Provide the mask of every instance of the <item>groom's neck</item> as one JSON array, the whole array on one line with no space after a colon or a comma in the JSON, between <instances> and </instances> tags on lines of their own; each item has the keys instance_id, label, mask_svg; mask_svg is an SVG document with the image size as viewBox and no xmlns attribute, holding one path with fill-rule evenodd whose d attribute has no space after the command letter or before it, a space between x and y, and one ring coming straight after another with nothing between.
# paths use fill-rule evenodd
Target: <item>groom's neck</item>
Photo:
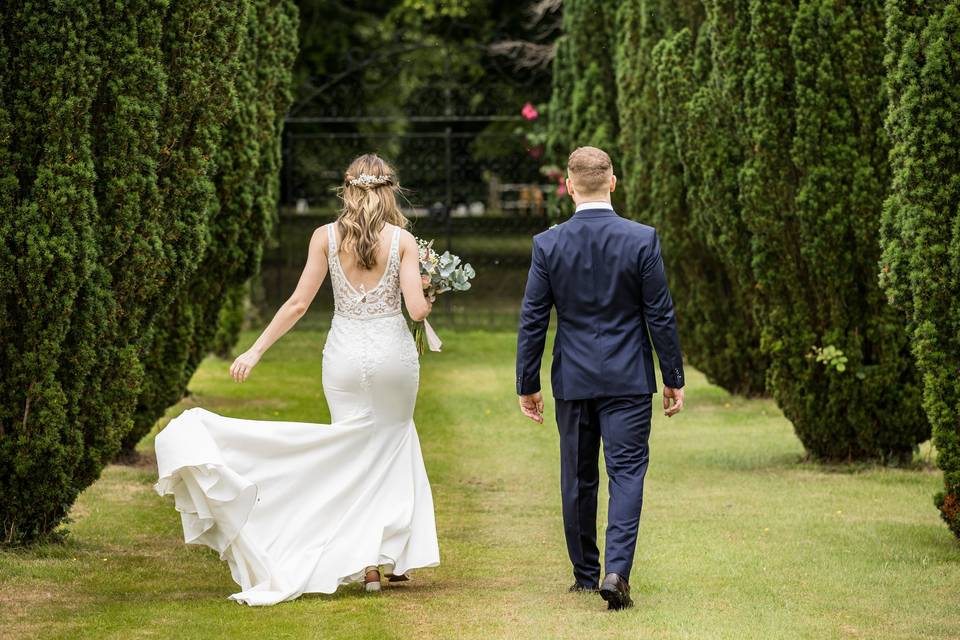
<instances>
[{"instance_id":1,"label":"groom's neck","mask_svg":"<svg viewBox=\"0 0 960 640\"><path fill-rule=\"evenodd\" d=\"M609 193L605 195L587 196L573 199L576 207L587 203L603 203L610 205L612 201Z\"/></svg>"}]
</instances>

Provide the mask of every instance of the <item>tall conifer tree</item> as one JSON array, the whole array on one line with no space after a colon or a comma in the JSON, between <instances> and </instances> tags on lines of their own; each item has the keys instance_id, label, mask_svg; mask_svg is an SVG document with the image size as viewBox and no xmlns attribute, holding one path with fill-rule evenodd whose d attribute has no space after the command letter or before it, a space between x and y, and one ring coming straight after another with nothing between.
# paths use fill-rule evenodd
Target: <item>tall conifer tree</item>
<instances>
[{"instance_id":1,"label":"tall conifer tree","mask_svg":"<svg viewBox=\"0 0 960 640\"><path fill-rule=\"evenodd\" d=\"M614 61L615 44L614 21L616 4L602 0L565 0L563 7L563 33L557 41L557 51L554 66L553 91L549 108L550 126L550 152L562 162L566 157L575 147L587 145L599 147L609 152L616 168L620 165L617 144L619 128Z\"/></svg>"},{"instance_id":2,"label":"tall conifer tree","mask_svg":"<svg viewBox=\"0 0 960 640\"><path fill-rule=\"evenodd\" d=\"M292 61L295 24L270 24L255 2L223 3L210 0L133 0L106 10L96 3L46 3L23 0L4 7L0 20L0 348L0 543L21 544L44 538L63 520L79 492L95 480L131 429L137 404L153 376L167 374L150 366L150 345L161 343L166 327L191 328L172 319L177 309L169 305L194 278L204 256L221 255L217 268L237 282L253 268L275 166L277 109L285 100L284 73L261 78ZM225 131L248 136L256 118L274 127L258 134L258 168L242 174L258 184L252 196L240 180L215 180L219 167L247 166L250 149L225 143ZM236 70L244 64L246 33L253 28L267 35L258 46L258 92L235 85ZM242 93L256 116L240 133L238 98ZM281 14L293 16L292 3L277 1ZM215 202L232 203L216 210L224 221L213 225ZM226 234L226 217L236 220L235 234ZM223 300L210 297L211 309Z\"/></svg>"},{"instance_id":3,"label":"tall conifer tree","mask_svg":"<svg viewBox=\"0 0 960 640\"><path fill-rule=\"evenodd\" d=\"M886 4L886 59L889 105L886 124L892 143L892 188L883 210L881 279L893 302L907 312L912 333L913 353L924 378L923 404L932 425L938 463L944 473L944 490L936 495L936 504L951 531L960 538L960 322L960 3L956 0L888 0Z\"/></svg>"},{"instance_id":4,"label":"tall conifer tree","mask_svg":"<svg viewBox=\"0 0 960 640\"><path fill-rule=\"evenodd\" d=\"M212 164L206 191L188 202L180 198L188 194L170 192L184 207L202 207L205 217L204 247L200 259L176 293L168 312L158 319L145 361L146 376L134 425L123 440L124 455L131 455L136 445L168 407L179 400L203 358L220 343L236 340L236 323L230 336L219 335L222 308L258 269L262 245L274 220L279 188L280 138L283 118L291 101L290 82L296 49L297 13L291 0L252 0L238 42L234 45L237 55L224 96L230 106L229 117L209 139L211 145L204 153Z\"/></svg>"},{"instance_id":5,"label":"tall conifer tree","mask_svg":"<svg viewBox=\"0 0 960 640\"><path fill-rule=\"evenodd\" d=\"M903 460L929 435L929 425L916 401L918 385L903 321L889 308L873 275L879 255L879 217L890 176L887 139L882 127L885 104L881 0L852 5L820 0L702 0L703 20L690 20L692 11L664 23L670 13L653 0L638 0L621 5L621 22L636 43L653 42L649 58L625 36L617 71L621 90L620 116L628 163L639 177L633 201L647 204L665 239L674 244L680 315L700 325L686 334L689 360L727 388L760 372L809 453L817 458ZM743 386L760 386L760 374ZM656 93L644 87L655 81Z\"/></svg>"},{"instance_id":6,"label":"tall conifer tree","mask_svg":"<svg viewBox=\"0 0 960 640\"><path fill-rule=\"evenodd\" d=\"M617 16L617 70L621 148L628 215L658 228L679 319L685 356L713 382L736 394L750 395L763 394L767 360L759 351L759 330L754 321L752 305L753 282L748 251L742 250L749 243L739 218L737 183L739 140L728 140L734 133L733 113L743 105L736 93L720 91L715 84L733 78L712 69L729 70L728 56L739 45L717 38L726 34L710 28L734 17L730 2L667 2L663 0L631 0L620 4Z\"/></svg>"}]
</instances>

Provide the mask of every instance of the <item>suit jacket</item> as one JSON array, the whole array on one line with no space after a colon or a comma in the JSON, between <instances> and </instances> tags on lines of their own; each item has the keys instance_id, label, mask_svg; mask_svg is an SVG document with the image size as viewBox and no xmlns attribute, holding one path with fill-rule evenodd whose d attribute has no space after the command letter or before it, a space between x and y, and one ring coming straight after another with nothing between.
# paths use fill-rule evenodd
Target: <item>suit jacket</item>
<instances>
[{"instance_id":1,"label":"suit jacket","mask_svg":"<svg viewBox=\"0 0 960 640\"><path fill-rule=\"evenodd\" d=\"M673 303L665 276L658 236L652 227L621 218L610 208L591 208L578 211L571 219L533 237L532 260L521 310L516 362L518 394L525 395L539 391L541 361L552 308L556 307L558 323L553 353L552 385L555 398L569 400L649 394L657 392L650 339L656 349L664 384L676 388L684 386L683 366Z\"/></svg>"}]
</instances>

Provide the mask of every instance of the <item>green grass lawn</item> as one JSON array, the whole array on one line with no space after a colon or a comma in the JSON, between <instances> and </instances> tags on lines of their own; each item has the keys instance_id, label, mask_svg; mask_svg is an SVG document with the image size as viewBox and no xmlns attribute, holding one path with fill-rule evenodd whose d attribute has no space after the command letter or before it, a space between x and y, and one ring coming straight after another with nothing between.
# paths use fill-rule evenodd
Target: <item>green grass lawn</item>
<instances>
[{"instance_id":1,"label":"green grass lawn","mask_svg":"<svg viewBox=\"0 0 960 640\"><path fill-rule=\"evenodd\" d=\"M960 546L939 520L930 498L942 479L928 464L913 470L823 467L801 462L802 448L772 401L734 399L690 371L686 411L676 419L655 418L645 505L632 583L636 608L609 614L599 597L565 593L571 579L561 527L557 439L551 407L544 427L524 420L515 407L512 334L448 333L444 354L425 354L417 422L436 502L442 565L416 574L413 581L370 598L353 585L332 596L312 595L273 607L252 609L225 599L236 589L226 566L209 549L185 546L171 498L161 499L151 489L156 477L148 438L142 467L111 466L75 505L66 543L0 554L0 638L774 638L960 638ZM228 380L226 362L208 359L191 382L192 398L168 412L172 416L194 403L236 417L326 422L329 418L319 381L323 333L300 330L280 341L244 386Z\"/></svg>"}]
</instances>

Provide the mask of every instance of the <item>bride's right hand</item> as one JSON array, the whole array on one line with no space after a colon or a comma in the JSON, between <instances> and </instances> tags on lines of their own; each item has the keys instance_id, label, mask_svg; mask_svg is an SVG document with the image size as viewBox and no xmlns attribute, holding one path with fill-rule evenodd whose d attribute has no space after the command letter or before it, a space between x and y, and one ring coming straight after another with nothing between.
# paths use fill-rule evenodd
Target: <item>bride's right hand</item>
<instances>
[{"instance_id":1,"label":"bride's right hand","mask_svg":"<svg viewBox=\"0 0 960 640\"><path fill-rule=\"evenodd\" d=\"M260 353L251 349L237 357L231 366L230 373L234 380L238 382L244 382L247 378L253 367L259 362L261 355Z\"/></svg>"}]
</instances>

